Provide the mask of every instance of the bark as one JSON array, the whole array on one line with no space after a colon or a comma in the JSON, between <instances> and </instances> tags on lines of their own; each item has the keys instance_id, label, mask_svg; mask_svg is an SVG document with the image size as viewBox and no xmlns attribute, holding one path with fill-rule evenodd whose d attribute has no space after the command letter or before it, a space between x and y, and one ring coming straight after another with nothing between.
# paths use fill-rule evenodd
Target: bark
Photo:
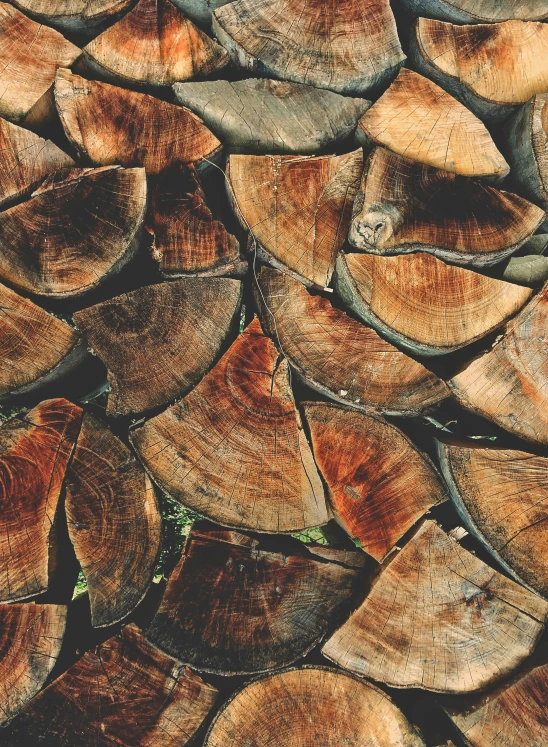
<instances>
[{"instance_id":1,"label":"bark","mask_svg":"<svg viewBox=\"0 0 548 747\"><path fill-rule=\"evenodd\" d=\"M211 158L221 150L221 143L191 111L145 94L127 90L105 83L88 80L61 69L57 74L55 85L55 104L66 134L80 157L98 165L120 164L124 166L144 166L148 174L156 174L176 162L188 164Z\"/></svg>"},{"instance_id":2,"label":"bark","mask_svg":"<svg viewBox=\"0 0 548 747\"><path fill-rule=\"evenodd\" d=\"M402 5L417 15L423 16L453 23L467 24L488 23L497 23L514 19L525 21L543 20L548 18L548 11L544 0L523 0L518 3L507 0L401 0Z\"/></svg>"},{"instance_id":3,"label":"bark","mask_svg":"<svg viewBox=\"0 0 548 747\"><path fill-rule=\"evenodd\" d=\"M302 157L294 156L257 156L231 155L227 170L236 212L244 228L249 230L252 238L259 244L258 255L281 269L285 269L308 285L314 285L323 288L330 283L337 254L345 240L351 216L353 199L358 189L362 166L362 151L358 150L341 156Z\"/></svg>"},{"instance_id":4,"label":"bark","mask_svg":"<svg viewBox=\"0 0 548 747\"><path fill-rule=\"evenodd\" d=\"M502 276L504 280L534 288L542 286L548 279L548 257L535 255L527 256L511 257L504 269Z\"/></svg>"},{"instance_id":5,"label":"bark","mask_svg":"<svg viewBox=\"0 0 548 747\"><path fill-rule=\"evenodd\" d=\"M94 0L90 2L86 0L11 0L13 4L27 15L39 22L70 33L85 34L96 33L103 27L121 14L132 5L133 0Z\"/></svg>"},{"instance_id":6,"label":"bark","mask_svg":"<svg viewBox=\"0 0 548 747\"><path fill-rule=\"evenodd\" d=\"M492 569L443 532L434 522L426 521L408 543L389 563L377 578L366 600L341 628L324 645L323 652L330 660L353 672L397 688L416 687L443 693L463 693L481 690L510 672L532 652L542 632L548 612L548 603Z\"/></svg>"},{"instance_id":7,"label":"bark","mask_svg":"<svg viewBox=\"0 0 548 747\"><path fill-rule=\"evenodd\" d=\"M185 15L189 17L194 23L207 28L211 26L213 15L215 9L227 4L230 0L173 0L174 4L183 11Z\"/></svg>"},{"instance_id":8,"label":"bark","mask_svg":"<svg viewBox=\"0 0 548 747\"><path fill-rule=\"evenodd\" d=\"M107 367L110 390L106 414L121 415L143 412L168 403L183 395L207 373L217 359L237 319L242 299L242 286L241 281L223 278L188 279L146 286L80 311L74 315L75 322L86 335L91 346Z\"/></svg>"},{"instance_id":9,"label":"bark","mask_svg":"<svg viewBox=\"0 0 548 747\"><path fill-rule=\"evenodd\" d=\"M188 83L176 83L173 87L178 103L187 107L197 114L216 135L225 143L232 153L313 154L346 144L354 134L358 121L371 105L366 99L341 96L331 91L297 83L264 79L248 79L234 82L224 80Z\"/></svg>"},{"instance_id":10,"label":"bark","mask_svg":"<svg viewBox=\"0 0 548 747\"><path fill-rule=\"evenodd\" d=\"M203 515L224 525L267 532L289 532L325 524L331 517L325 502L323 487L301 425L290 388L287 362L280 359L272 342L263 334L258 321L254 320L237 339L219 362L197 387L180 402L131 432L131 440L144 464L164 492Z\"/></svg>"},{"instance_id":11,"label":"bark","mask_svg":"<svg viewBox=\"0 0 548 747\"><path fill-rule=\"evenodd\" d=\"M213 16L213 32L228 51L234 63L262 77L270 77L302 83L348 95L361 96L372 88L386 84L393 78L405 59L398 37L394 18L388 0L369 0L366 5L358 0L343 0L335 6L325 0L309 0L304 4L296 0L240 0L215 10Z\"/></svg>"},{"instance_id":12,"label":"bark","mask_svg":"<svg viewBox=\"0 0 548 747\"><path fill-rule=\"evenodd\" d=\"M310 294L302 284L273 269L263 268L258 275L256 298L261 310L261 319L269 335L275 340L293 368L309 386L336 401L366 412L412 416L431 408L449 395L449 390L443 382L419 363L410 358L379 337L375 331L349 317L321 296Z\"/></svg>"},{"instance_id":13,"label":"bark","mask_svg":"<svg viewBox=\"0 0 548 747\"><path fill-rule=\"evenodd\" d=\"M367 137L401 155L418 162L464 176L504 178L508 173L509 167L482 122L452 96L430 80L408 69L402 69L394 82L361 119L359 125Z\"/></svg>"},{"instance_id":14,"label":"bark","mask_svg":"<svg viewBox=\"0 0 548 747\"><path fill-rule=\"evenodd\" d=\"M139 246L146 207L146 178L144 169L124 169L113 167L94 169L66 169L57 172L45 181L29 200L0 213L0 277L21 291L43 296L62 298L78 296L93 289L115 274L133 258Z\"/></svg>"}]
</instances>

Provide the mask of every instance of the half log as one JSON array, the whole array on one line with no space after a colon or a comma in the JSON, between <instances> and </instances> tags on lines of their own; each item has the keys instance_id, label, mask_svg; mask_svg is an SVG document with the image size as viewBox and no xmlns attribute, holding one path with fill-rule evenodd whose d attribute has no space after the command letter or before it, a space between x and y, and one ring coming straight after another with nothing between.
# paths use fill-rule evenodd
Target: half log
<instances>
[{"instance_id":1,"label":"half log","mask_svg":"<svg viewBox=\"0 0 548 747\"><path fill-rule=\"evenodd\" d=\"M492 569L463 548L432 521L425 521L405 547L391 559L375 581L365 601L323 647L324 656L350 671L397 688L419 688L444 693L464 693L482 689L508 674L532 652L542 632L548 613L548 603Z\"/></svg>"},{"instance_id":2,"label":"half log","mask_svg":"<svg viewBox=\"0 0 548 747\"><path fill-rule=\"evenodd\" d=\"M512 0L400 0L403 6L415 14L450 22L463 24L494 23L515 19L530 21L548 19L548 11L545 0L521 0L517 3Z\"/></svg>"},{"instance_id":3,"label":"half log","mask_svg":"<svg viewBox=\"0 0 548 747\"><path fill-rule=\"evenodd\" d=\"M100 29L117 17L132 5L133 0L94 0L90 2L86 0L10 0L11 3L32 18L44 24L67 32L80 34L84 33L89 34L97 33Z\"/></svg>"},{"instance_id":4,"label":"half log","mask_svg":"<svg viewBox=\"0 0 548 747\"><path fill-rule=\"evenodd\" d=\"M183 400L130 433L131 440L144 464L163 491L203 515L224 525L267 532L292 532L325 524L331 517L325 502L324 492L291 392L287 362L281 359L272 342L263 334L258 320L254 320L237 339L209 374Z\"/></svg>"},{"instance_id":5,"label":"half log","mask_svg":"<svg viewBox=\"0 0 548 747\"><path fill-rule=\"evenodd\" d=\"M432 407L449 395L447 386L431 372L378 336L374 330L351 318L334 306L325 297L310 294L301 283L271 268L262 268L258 276L256 298L265 330L275 340L293 368L308 385L330 398L363 411L412 416Z\"/></svg>"}]
</instances>

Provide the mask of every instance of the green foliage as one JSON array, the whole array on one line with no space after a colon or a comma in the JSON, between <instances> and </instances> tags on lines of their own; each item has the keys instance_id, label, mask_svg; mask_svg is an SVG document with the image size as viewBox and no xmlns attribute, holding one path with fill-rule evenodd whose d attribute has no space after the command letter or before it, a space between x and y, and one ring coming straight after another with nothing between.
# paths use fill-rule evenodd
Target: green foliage
<instances>
[{"instance_id":1,"label":"green foliage","mask_svg":"<svg viewBox=\"0 0 548 747\"><path fill-rule=\"evenodd\" d=\"M86 592L88 587L87 586L87 582L82 569L80 569L73 595L73 599L81 594Z\"/></svg>"},{"instance_id":2,"label":"green foliage","mask_svg":"<svg viewBox=\"0 0 548 747\"><path fill-rule=\"evenodd\" d=\"M298 533L291 535L304 543L311 543L313 542L324 545L328 545L327 541L320 528L311 528Z\"/></svg>"},{"instance_id":3,"label":"green foliage","mask_svg":"<svg viewBox=\"0 0 548 747\"><path fill-rule=\"evenodd\" d=\"M0 422L3 423L9 420L20 412L22 408L4 405L5 406L0 406Z\"/></svg>"},{"instance_id":4,"label":"green foliage","mask_svg":"<svg viewBox=\"0 0 548 747\"><path fill-rule=\"evenodd\" d=\"M162 547L156 571L158 578L168 574L177 562L180 552L195 520L201 518L200 516L164 494L161 498L161 503L160 507L163 521Z\"/></svg>"}]
</instances>

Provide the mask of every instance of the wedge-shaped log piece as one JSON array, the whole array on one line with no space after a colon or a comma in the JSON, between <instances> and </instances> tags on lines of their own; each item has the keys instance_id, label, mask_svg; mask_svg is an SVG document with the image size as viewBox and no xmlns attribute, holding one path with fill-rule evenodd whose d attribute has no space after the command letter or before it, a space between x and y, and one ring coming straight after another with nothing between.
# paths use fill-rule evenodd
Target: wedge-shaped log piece
<instances>
[{"instance_id":1,"label":"wedge-shaped log piece","mask_svg":"<svg viewBox=\"0 0 548 747\"><path fill-rule=\"evenodd\" d=\"M416 687L443 693L463 693L482 689L509 673L532 652L543 630L543 624L548 614L548 603L494 570L463 548L432 521L425 521L408 543L388 564L377 577L366 600L323 647L324 655L346 669L397 688Z\"/></svg>"},{"instance_id":2,"label":"wedge-shaped log piece","mask_svg":"<svg viewBox=\"0 0 548 747\"><path fill-rule=\"evenodd\" d=\"M119 634L86 653L79 661L34 698L0 735L6 747L25 744L45 744L57 747L70 744L85 747L168 747L187 744L214 705L217 691L189 670L151 645L135 625L129 625Z\"/></svg>"},{"instance_id":3,"label":"wedge-shaped log piece","mask_svg":"<svg viewBox=\"0 0 548 747\"><path fill-rule=\"evenodd\" d=\"M406 532L434 505L444 501L447 497L445 489L434 467L426 455L420 452L404 434L384 420L331 404L309 402L303 406L310 433L315 460L328 486L330 501L338 521L350 535L360 541L361 548L380 562Z\"/></svg>"},{"instance_id":4,"label":"wedge-shaped log piece","mask_svg":"<svg viewBox=\"0 0 548 747\"><path fill-rule=\"evenodd\" d=\"M90 42L84 49L87 63L93 71L98 71L123 85L128 84L166 87L177 81L187 80L197 77L206 77L228 64L229 58L227 52L198 28L169 0L139 0L136 6L120 20Z\"/></svg>"},{"instance_id":5,"label":"wedge-shaped log piece","mask_svg":"<svg viewBox=\"0 0 548 747\"><path fill-rule=\"evenodd\" d=\"M57 172L47 179L29 200L0 213L0 277L17 288L29 293L52 297L68 297L80 295L96 287L125 266L134 256L139 246L146 209L146 178L144 169L122 169L118 167L93 169L65 169Z\"/></svg>"},{"instance_id":6,"label":"wedge-shaped log piece","mask_svg":"<svg viewBox=\"0 0 548 747\"><path fill-rule=\"evenodd\" d=\"M63 399L57 399L44 402L25 414L4 424L0 429L0 602L21 600L46 591L55 568L57 545L57 521L58 505L66 469L80 428L82 413L80 408Z\"/></svg>"},{"instance_id":7,"label":"wedge-shaped log piece","mask_svg":"<svg viewBox=\"0 0 548 747\"><path fill-rule=\"evenodd\" d=\"M321 296L310 294L303 285L280 272L269 268L262 268L258 276L257 301L261 309L261 319L267 333L276 341L294 369L303 377L306 383L332 399L361 410L411 416L431 407L450 394L445 384L431 372L378 336L374 330L349 317Z\"/></svg>"},{"instance_id":8,"label":"wedge-shaped log piece","mask_svg":"<svg viewBox=\"0 0 548 747\"><path fill-rule=\"evenodd\" d=\"M0 724L14 717L41 688L56 662L61 646L65 630L67 610L66 606L28 603L29 604L0 604L0 682Z\"/></svg>"},{"instance_id":9,"label":"wedge-shaped log piece","mask_svg":"<svg viewBox=\"0 0 548 747\"><path fill-rule=\"evenodd\" d=\"M245 527L266 532L289 532L325 524L330 518L321 481L299 419L290 388L287 362L281 359L272 342L263 334L258 320L254 320L237 339L219 362L197 387L180 402L131 432L130 437L139 455L155 480L169 495L202 514L226 526Z\"/></svg>"},{"instance_id":10,"label":"wedge-shaped log piece","mask_svg":"<svg viewBox=\"0 0 548 747\"><path fill-rule=\"evenodd\" d=\"M205 740L204 747L246 747L251 744L255 747L269 747L274 744L278 747L338 747L342 745L389 745L393 747L422 747L424 743L407 719L386 694L372 684L339 671L317 666L287 670L253 682L235 694L223 707L215 719Z\"/></svg>"},{"instance_id":11,"label":"wedge-shaped log piece","mask_svg":"<svg viewBox=\"0 0 548 747\"><path fill-rule=\"evenodd\" d=\"M173 0L174 4L179 8L195 23L205 27L210 27L212 22L213 12L215 9L225 5L233 0Z\"/></svg>"},{"instance_id":12,"label":"wedge-shaped log piece","mask_svg":"<svg viewBox=\"0 0 548 747\"><path fill-rule=\"evenodd\" d=\"M384 148L376 148L369 157L363 172L361 189L354 202L352 221L348 237L351 245L374 254L399 254L417 251L427 252L454 263L482 266L499 262L514 253L542 224L546 214L535 205L511 193L497 190L478 181L456 176L449 172L418 163L390 152Z\"/></svg>"},{"instance_id":13,"label":"wedge-shaped log piece","mask_svg":"<svg viewBox=\"0 0 548 747\"><path fill-rule=\"evenodd\" d=\"M66 70L59 70L55 84L55 103L67 136L81 157L89 160L98 165L120 164L124 166L144 166L148 174L155 174L175 162L190 163L213 157L221 148L221 143L191 111L145 94L127 90L105 83L87 80Z\"/></svg>"},{"instance_id":14,"label":"wedge-shaped log piece","mask_svg":"<svg viewBox=\"0 0 548 747\"><path fill-rule=\"evenodd\" d=\"M361 318L397 344L415 354L432 356L454 351L477 340L498 328L521 309L531 296L531 290L461 268L448 265L428 254L416 253L391 257L368 254L351 254L339 256L336 267L336 288L347 305Z\"/></svg>"},{"instance_id":15,"label":"wedge-shaped log piece","mask_svg":"<svg viewBox=\"0 0 548 747\"><path fill-rule=\"evenodd\" d=\"M14 396L31 393L72 371L86 356L86 348L77 332L65 322L42 309L5 286L0 285L0 358L2 362L0 369L0 404Z\"/></svg>"},{"instance_id":16,"label":"wedge-shaped log piece","mask_svg":"<svg viewBox=\"0 0 548 747\"><path fill-rule=\"evenodd\" d=\"M214 219L196 172L192 165L187 166L177 163L161 173L152 194L147 220L147 229L153 235L152 256L159 264L160 273L165 277L194 276L212 276L226 274L244 274L248 265L241 255L238 240L229 233L221 222Z\"/></svg>"},{"instance_id":17,"label":"wedge-shaped log piece","mask_svg":"<svg viewBox=\"0 0 548 747\"><path fill-rule=\"evenodd\" d=\"M244 227L248 229L259 244L258 251L260 256L281 269L285 269L305 282L323 288L329 284L338 252L345 240L351 217L353 199L359 187L363 165L361 149L341 156L323 156L319 157L232 155L229 160L228 173L236 210Z\"/></svg>"},{"instance_id":18,"label":"wedge-shaped log piece","mask_svg":"<svg viewBox=\"0 0 548 747\"><path fill-rule=\"evenodd\" d=\"M173 86L178 103L194 111L233 152L252 153L283 153L314 154L328 147L332 148L346 141L353 135L358 121L371 104L365 99L342 96L333 92L302 84L266 79L249 79L240 81L210 81L186 83L177 83Z\"/></svg>"},{"instance_id":19,"label":"wedge-shaped log piece","mask_svg":"<svg viewBox=\"0 0 548 747\"><path fill-rule=\"evenodd\" d=\"M53 85L57 69L69 67L81 54L81 50L69 42L59 33L30 19L11 5L0 2L0 87L2 94L0 101L0 116L14 122L22 122L32 109L47 93Z\"/></svg>"},{"instance_id":20,"label":"wedge-shaped log piece","mask_svg":"<svg viewBox=\"0 0 548 747\"><path fill-rule=\"evenodd\" d=\"M427 77L433 80L464 104L483 121L499 122L513 112L517 105L525 103L535 94L545 92L548 88L548 28L547 24L513 20L497 24L458 26L420 17L412 33L411 56L416 68Z\"/></svg>"},{"instance_id":21,"label":"wedge-shaped log piece","mask_svg":"<svg viewBox=\"0 0 548 747\"><path fill-rule=\"evenodd\" d=\"M465 24L490 23L501 22L514 19L525 21L530 21L548 19L548 9L544 0L521 0L517 2L510 0L401 0L403 5L417 15L421 15L448 22Z\"/></svg>"},{"instance_id":22,"label":"wedge-shaped log piece","mask_svg":"<svg viewBox=\"0 0 548 747\"><path fill-rule=\"evenodd\" d=\"M533 589L548 598L548 559L542 549L548 520L548 458L520 451L464 447L439 443L441 466L457 510L469 529L515 579Z\"/></svg>"},{"instance_id":23,"label":"wedge-shaped log piece","mask_svg":"<svg viewBox=\"0 0 548 747\"><path fill-rule=\"evenodd\" d=\"M358 125L369 138L399 154L418 162L461 175L472 177L503 177L508 174L509 166L497 149L487 129L468 109L432 81L408 69L402 69L394 82L375 104L365 114Z\"/></svg>"},{"instance_id":24,"label":"wedge-shaped log piece","mask_svg":"<svg viewBox=\"0 0 548 747\"><path fill-rule=\"evenodd\" d=\"M49 26L73 33L82 33L97 32L103 26L132 5L133 0L85 0L10 0L15 6L34 19Z\"/></svg>"},{"instance_id":25,"label":"wedge-shaped log piece","mask_svg":"<svg viewBox=\"0 0 548 747\"><path fill-rule=\"evenodd\" d=\"M449 386L462 405L491 420L504 429L528 441L548 444L548 394L546 387L548 372L547 340L548 334L548 283L535 298L506 326L504 335L490 351L473 360L449 382Z\"/></svg>"},{"instance_id":26,"label":"wedge-shaped log piece","mask_svg":"<svg viewBox=\"0 0 548 747\"><path fill-rule=\"evenodd\" d=\"M348 95L361 95L368 90L389 82L405 60L398 37L394 18L388 0L343 0L335 6L325 0L307 0L304 4L296 0L240 0L213 11L213 32L226 48L235 63L263 77L272 77L312 85Z\"/></svg>"},{"instance_id":27,"label":"wedge-shaped log piece","mask_svg":"<svg viewBox=\"0 0 548 747\"><path fill-rule=\"evenodd\" d=\"M86 333L88 341L107 367L111 391L108 398L107 414L121 415L145 411L166 404L185 393L207 373L219 355L238 313L242 296L241 281L224 278L189 278L144 287L101 303L76 313L74 319L79 328Z\"/></svg>"}]
</instances>

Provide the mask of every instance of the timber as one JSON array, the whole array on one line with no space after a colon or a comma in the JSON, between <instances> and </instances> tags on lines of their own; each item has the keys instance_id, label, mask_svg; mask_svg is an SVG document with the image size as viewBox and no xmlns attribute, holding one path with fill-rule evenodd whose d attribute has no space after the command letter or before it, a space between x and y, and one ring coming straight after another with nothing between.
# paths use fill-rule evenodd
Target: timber
<instances>
[{"instance_id":1,"label":"timber","mask_svg":"<svg viewBox=\"0 0 548 747\"><path fill-rule=\"evenodd\" d=\"M543 0L522 0L517 3L510 0L401 0L402 5L415 14L448 22L459 24L497 23L514 19L526 21L544 20L548 18L548 11Z\"/></svg>"}]
</instances>

